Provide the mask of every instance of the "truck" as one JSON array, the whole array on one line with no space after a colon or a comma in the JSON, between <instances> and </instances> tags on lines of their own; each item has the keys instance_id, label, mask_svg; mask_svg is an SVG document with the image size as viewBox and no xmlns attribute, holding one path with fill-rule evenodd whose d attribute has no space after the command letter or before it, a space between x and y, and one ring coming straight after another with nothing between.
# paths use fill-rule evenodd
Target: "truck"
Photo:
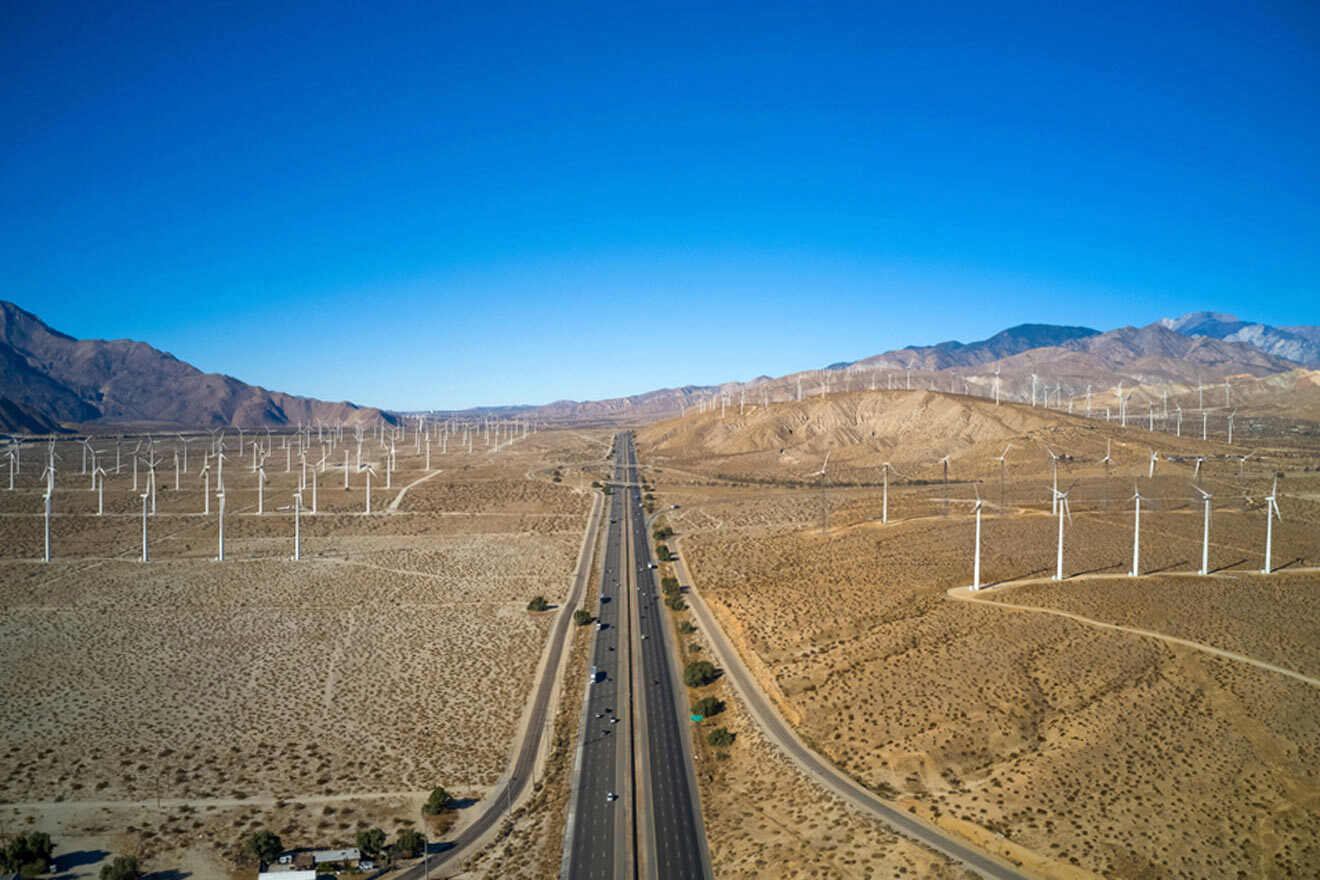
<instances>
[{"instance_id":1,"label":"truck","mask_svg":"<svg viewBox=\"0 0 1320 880\"><path fill-rule=\"evenodd\" d=\"M600 680L599 677L599 671L597 665L592 665L590 672L590 683L596 683Z\"/></svg>"}]
</instances>

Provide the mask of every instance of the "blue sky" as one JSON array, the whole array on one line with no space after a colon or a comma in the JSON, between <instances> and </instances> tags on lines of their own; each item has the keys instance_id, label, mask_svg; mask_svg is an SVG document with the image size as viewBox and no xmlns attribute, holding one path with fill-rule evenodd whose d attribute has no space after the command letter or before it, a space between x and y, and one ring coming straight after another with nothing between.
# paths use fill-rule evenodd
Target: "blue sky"
<instances>
[{"instance_id":1,"label":"blue sky","mask_svg":"<svg viewBox=\"0 0 1320 880\"><path fill-rule=\"evenodd\" d=\"M0 259L8 298L73 336L142 339L196 365L280 390L404 409L600 398L668 386L780 374L912 344L981 338L1025 320L1109 328L1207 308L1279 325L1320 323L1320 52L1320 15L1313 4L709 4L325 4L48 4L8 4L0 18L0 105L9 135L0 149Z\"/></svg>"}]
</instances>

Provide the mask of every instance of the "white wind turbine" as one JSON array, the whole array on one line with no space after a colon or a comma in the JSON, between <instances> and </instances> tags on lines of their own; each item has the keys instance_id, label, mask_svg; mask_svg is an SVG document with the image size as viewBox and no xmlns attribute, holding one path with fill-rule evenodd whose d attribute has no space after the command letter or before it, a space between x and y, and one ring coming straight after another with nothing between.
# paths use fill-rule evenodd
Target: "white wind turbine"
<instances>
[{"instance_id":1,"label":"white wind turbine","mask_svg":"<svg viewBox=\"0 0 1320 880\"><path fill-rule=\"evenodd\" d=\"M1241 480L1244 474L1245 461L1256 455L1258 450L1254 450L1244 455L1238 457L1240 466L1239 471L1239 479Z\"/></svg>"},{"instance_id":2,"label":"white wind turbine","mask_svg":"<svg viewBox=\"0 0 1320 880\"><path fill-rule=\"evenodd\" d=\"M1071 516L1069 506L1068 497L1071 491L1071 486L1068 492L1059 493L1056 488L1054 494L1059 521L1058 528L1057 559L1055 580L1061 581L1063 577L1063 551L1064 517L1067 516L1068 521L1071 525Z\"/></svg>"},{"instance_id":3,"label":"white wind turbine","mask_svg":"<svg viewBox=\"0 0 1320 880\"><path fill-rule=\"evenodd\" d=\"M1272 526L1273 518L1277 517L1281 522L1282 518L1277 503L1277 475L1274 479L1273 487L1270 495L1265 498L1265 506L1267 517L1267 527L1263 574L1271 574Z\"/></svg>"},{"instance_id":4,"label":"white wind turbine","mask_svg":"<svg viewBox=\"0 0 1320 880\"><path fill-rule=\"evenodd\" d=\"M1202 463L1205 459L1204 456L1199 456L1195 459L1194 470L1194 477L1193 475L1194 484L1199 483L1199 475Z\"/></svg>"},{"instance_id":5,"label":"white wind turbine","mask_svg":"<svg viewBox=\"0 0 1320 880\"><path fill-rule=\"evenodd\" d=\"M257 515L264 515L264 485L267 479L263 461L259 464L257 485L258 491L258 508Z\"/></svg>"},{"instance_id":6,"label":"white wind turbine","mask_svg":"<svg viewBox=\"0 0 1320 880\"><path fill-rule=\"evenodd\" d=\"M349 459L349 452L346 447L344 450L345 461L344 468L344 488L346 492L349 488L349 476L350 472Z\"/></svg>"},{"instance_id":7,"label":"white wind turbine","mask_svg":"<svg viewBox=\"0 0 1320 880\"><path fill-rule=\"evenodd\" d=\"M192 439L181 433L176 434L179 438L183 445L183 469L184 473L188 473L188 459L189 445Z\"/></svg>"},{"instance_id":8,"label":"white wind turbine","mask_svg":"<svg viewBox=\"0 0 1320 880\"><path fill-rule=\"evenodd\" d=\"M1129 574L1134 577L1140 575L1139 555L1140 539L1139 541L1140 525L1140 516L1141 502L1143 499L1134 480L1134 493L1131 499L1135 502L1134 521L1133 560L1131 572Z\"/></svg>"},{"instance_id":9,"label":"white wind turbine","mask_svg":"<svg viewBox=\"0 0 1320 880\"><path fill-rule=\"evenodd\" d=\"M44 545L43 562L49 563L51 559L51 535L50 522L52 514L52 501L53 489L49 488L43 495L44 515Z\"/></svg>"},{"instance_id":10,"label":"white wind turbine","mask_svg":"<svg viewBox=\"0 0 1320 880\"><path fill-rule=\"evenodd\" d=\"M896 474L898 473L887 460L882 465L883 481L882 524L887 524L887 496L888 476L889 470L894 470Z\"/></svg>"},{"instance_id":11,"label":"white wind turbine","mask_svg":"<svg viewBox=\"0 0 1320 880\"><path fill-rule=\"evenodd\" d=\"M990 460L1000 462L1001 490L1001 516L1005 506L1005 492L1006 470L1006 456L1012 447L1010 443L1001 455Z\"/></svg>"},{"instance_id":12,"label":"white wind turbine","mask_svg":"<svg viewBox=\"0 0 1320 880\"><path fill-rule=\"evenodd\" d=\"M142 501L141 532L142 536L142 548L140 561L144 563L149 561L148 545L148 529L147 522L148 500L150 496L150 490L142 493L140 497Z\"/></svg>"},{"instance_id":13,"label":"white wind turbine","mask_svg":"<svg viewBox=\"0 0 1320 880\"><path fill-rule=\"evenodd\" d=\"M1047 452L1051 456L1052 468L1052 514L1057 512L1059 495L1058 488L1057 472L1059 457L1046 445Z\"/></svg>"},{"instance_id":14,"label":"white wind turbine","mask_svg":"<svg viewBox=\"0 0 1320 880\"><path fill-rule=\"evenodd\" d=\"M1228 416L1228 444L1231 446L1233 442L1233 429L1236 410L1233 410ZM1227 388L1227 382L1226 384L1226 390Z\"/></svg>"},{"instance_id":15,"label":"white wind turbine","mask_svg":"<svg viewBox=\"0 0 1320 880\"><path fill-rule=\"evenodd\" d=\"M1158 459L1158 452L1152 448L1149 454L1149 466L1148 479L1154 479L1155 466Z\"/></svg>"},{"instance_id":16,"label":"white wind turbine","mask_svg":"<svg viewBox=\"0 0 1320 880\"><path fill-rule=\"evenodd\" d=\"M975 533L973 579L972 590L978 592L981 588L980 582L981 556L981 516L983 503L979 493L979 488L973 483L976 494L976 500L974 505L975 521Z\"/></svg>"},{"instance_id":17,"label":"white wind turbine","mask_svg":"<svg viewBox=\"0 0 1320 880\"><path fill-rule=\"evenodd\" d=\"M1211 513L1211 503L1212 494L1205 491L1198 486L1195 486L1196 490L1200 493L1203 499L1204 507L1204 522L1202 556L1201 567L1198 574L1203 575L1208 575L1208 556L1209 536Z\"/></svg>"},{"instance_id":18,"label":"white wind turbine","mask_svg":"<svg viewBox=\"0 0 1320 880\"><path fill-rule=\"evenodd\" d=\"M365 471L366 475L365 506L365 514L370 516L371 510L371 478L377 474L369 463L363 465L359 472Z\"/></svg>"},{"instance_id":19,"label":"white wind turbine","mask_svg":"<svg viewBox=\"0 0 1320 880\"><path fill-rule=\"evenodd\" d=\"M210 508L210 492L209 487L210 465L209 461L204 461L204 465L199 473L204 482L204 507L203 516L209 516Z\"/></svg>"},{"instance_id":20,"label":"white wind turbine","mask_svg":"<svg viewBox=\"0 0 1320 880\"><path fill-rule=\"evenodd\" d=\"M224 552L225 548L224 535L224 516L226 500L226 496L224 490L219 490L216 494L218 505L218 553L215 561L223 562L225 558Z\"/></svg>"},{"instance_id":21,"label":"white wind turbine","mask_svg":"<svg viewBox=\"0 0 1320 880\"><path fill-rule=\"evenodd\" d=\"M312 479L311 485L312 489L312 495L311 514L317 514L317 472L315 468L313 468L311 473Z\"/></svg>"},{"instance_id":22,"label":"white wind turbine","mask_svg":"<svg viewBox=\"0 0 1320 880\"><path fill-rule=\"evenodd\" d=\"M92 482L96 483L96 516L103 516L105 513L105 469L99 465L92 472Z\"/></svg>"},{"instance_id":23,"label":"white wind turbine","mask_svg":"<svg viewBox=\"0 0 1320 880\"><path fill-rule=\"evenodd\" d=\"M994 395L996 407L1000 405L1001 397L1001 387L1000 368L996 367L995 371L994 388Z\"/></svg>"},{"instance_id":24,"label":"white wind turbine","mask_svg":"<svg viewBox=\"0 0 1320 880\"><path fill-rule=\"evenodd\" d=\"M294 547L294 552L291 558L294 562L301 559L300 519L302 496L302 492L295 492L292 497L294 502L291 507L282 507L281 510L285 510L292 509L294 513L295 524Z\"/></svg>"},{"instance_id":25,"label":"white wind turbine","mask_svg":"<svg viewBox=\"0 0 1320 880\"><path fill-rule=\"evenodd\" d=\"M1176 435L1181 438L1181 429L1183 418L1183 411L1180 405L1176 405Z\"/></svg>"}]
</instances>

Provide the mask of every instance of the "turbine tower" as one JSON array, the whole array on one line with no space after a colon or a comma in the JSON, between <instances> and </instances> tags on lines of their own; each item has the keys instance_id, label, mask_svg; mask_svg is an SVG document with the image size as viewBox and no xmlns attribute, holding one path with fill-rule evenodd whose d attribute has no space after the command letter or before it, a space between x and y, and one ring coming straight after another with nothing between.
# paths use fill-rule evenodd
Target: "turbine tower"
<instances>
[{"instance_id":1,"label":"turbine tower","mask_svg":"<svg viewBox=\"0 0 1320 880\"><path fill-rule=\"evenodd\" d=\"M1005 491L1006 469L1006 457L1011 448L1011 444L1008 444L1001 455L990 460L1000 462L1001 490L1001 515L1005 505Z\"/></svg>"},{"instance_id":2,"label":"turbine tower","mask_svg":"<svg viewBox=\"0 0 1320 880\"><path fill-rule=\"evenodd\" d=\"M1069 506L1068 497L1072 487L1068 491L1061 493L1055 488L1054 493L1058 517L1058 536L1057 551L1056 574L1054 579L1059 581L1063 580L1063 551L1064 517L1067 516L1068 521L1071 525L1071 516Z\"/></svg>"},{"instance_id":3,"label":"turbine tower","mask_svg":"<svg viewBox=\"0 0 1320 880\"><path fill-rule=\"evenodd\" d=\"M1209 574L1208 565L1208 553L1211 510L1211 503L1212 494L1205 491L1198 486L1194 486L1201 495L1204 503L1204 521L1202 555L1201 567L1198 573L1203 576Z\"/></svg>"},{"instance_id":4,"label":"turbine tower","mask_svg":"<svg viewBox=\"0 0 1320 880\"><path fill-rule=\"evenodd\" d=\"M1265 498L1267 519L1267 528L1263 574L1271 574L1272 524L1274 517L1282 520L1277 503L1277 475L1274 482L1271 494Z\"/></svg>"},{"instance_id":5,"label":"turbine tower","mask_svg":"<svg viewBox=\"0 0 1320 880\"><path fill-rule=\"evenodd\" d=\"M1134 493L1131 499L1135 502L1134 521L1133 560L1130 576L1135 577L1140 574L1139 556L1140 540L1139 542L1140 524L1140 516L1141 502L1144 498L1140 494L1138 488L1134 480Z\"/></svg>"},{"instance_id":6,"label":"turbine tower","mask_svg":"<svg viewBox=\"0 0 1320 880\"><path fill-rule=\"evenodd\" d=\"M981 515L983 503L979 493L979 489L974 482L974 488L976 492L976 499L974 507L975 518L975 533L973 579L972 590L978 592L981 588L980 582L981 542Z\"/></svg>"}]
</instances>

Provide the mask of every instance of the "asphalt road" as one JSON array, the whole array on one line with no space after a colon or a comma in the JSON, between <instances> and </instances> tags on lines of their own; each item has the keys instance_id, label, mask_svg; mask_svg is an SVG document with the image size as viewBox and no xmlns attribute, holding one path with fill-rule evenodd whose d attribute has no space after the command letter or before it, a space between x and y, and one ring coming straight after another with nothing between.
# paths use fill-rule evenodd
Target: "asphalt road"
<instances>
[{"instance_id":1,"label":"asphalt road","mask_svg":"<svg viewBox=\"0 0 1320 880\"><path fill-rule=\"evenodd\" d=\"M881 819L905 836L918 840L967 866L980 875L998 880L1024 880L1024 876L1009 866L894 807L879 798L842 773L803 744L766 697L719 626L696 590L681 558L675 566L681 583L688 588L688 601L700 626L711 642L725 672L730 678L748 710L763 731L805 771L834 792Z\"/></svg>"},{"instance_id":2,"label":"asphalt road","mask_svg":"<svg viewBox=\"0 0 1320 880\"><path fill-rule=\"evenodd\" d=\"M547 658L535 692L533 705L512 772L512 778L488 795L477 818L450 842L433 844L427 860L401 873L398 880L420 880L430 871L437 872L468 856L473 845L505 816L511 803L518 798L531 779L541 745L550 698L557 684L559 667L573 610L581 604L585 593L599 521L589 523L586 539L587 552L583 556L571 594L552 625Z\"/></svg>"},{"instance_id":3,"label":"asphalt road","mask_svg":"<svg viewBox=\"0 0 1320 880\"><path fill-rule=\"evenodd\" d=\"M620 665L621 651L626 648L621 639L622 538L625 522L623 493L614 492L610 498L600 602L595 613L601 626L595 634L591 662L597 669L596 681L589 684L582 733L579 773L575 794L567 876L573 880L611 880L630 867L622 854L629 849L619 835L629 833L622 820L624 801L620 796L625 785L631 788L626 760L629 747L625 724L611 721L626 714L626 708L619 705L621 693ZM615 479L620 479L622 470L616 458Z\"/></svg>"},{"instance_id":4,"label":"asphalt road","mask_svg":"<svg viewBox=\"0 0 1320 880\"><path fill-rule=\"evenodd\" d=\"M692 880L711 876L693 768L682 728L687 722L687 695L681 691L669 648L671 638L665 611L660 603L656 572L652 569L640 487L627 487L627 523L634 552L630 554L637 592L641 662L640 679L647 737L645 744L649 789L638 796L647 799L647 809L638 809L639 821L646 824L638 833L646 834L653 859L653 875L663 880ZM631 434L623 434L621 448L627 466L626 482L636 482L635 457Z\"/></svg>"}]
</instances>

